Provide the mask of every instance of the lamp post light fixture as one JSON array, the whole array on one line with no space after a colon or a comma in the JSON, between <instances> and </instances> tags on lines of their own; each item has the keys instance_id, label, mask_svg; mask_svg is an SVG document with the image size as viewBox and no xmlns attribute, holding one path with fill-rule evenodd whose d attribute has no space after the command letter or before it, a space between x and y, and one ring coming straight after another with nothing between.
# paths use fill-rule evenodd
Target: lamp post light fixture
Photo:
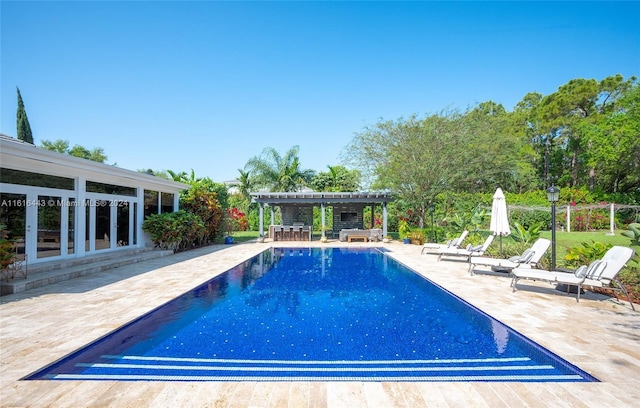
<instances>
[{"instance_id":1,"label":"lamp post light fixture","mask_svg":"<svg viewBox=\"0 0 640 408\"><path fill-rule=\"evenodd\" d=\"M552 252L551 269L552 271L556 269L556 223L555 219L556 207L556 203L559 199L559 195L560 191L554 184L546 190L548 201L552 202L551 203L551 224L552 222L551 232L552 240L551 238L552 248Z\"/></svg>"},{"instance_id":2,"label":"lamp post light fixture","mask_svg":"<svg viewBox=\"0 0 640 408\"><path fill-rule=\"evenodd\" d=\"M437 242L437 235L434 228L434 217L435 207L434 203L430 203L429 205L429 209L431 218L431 242Z\"/></svg>"}]
</instances>

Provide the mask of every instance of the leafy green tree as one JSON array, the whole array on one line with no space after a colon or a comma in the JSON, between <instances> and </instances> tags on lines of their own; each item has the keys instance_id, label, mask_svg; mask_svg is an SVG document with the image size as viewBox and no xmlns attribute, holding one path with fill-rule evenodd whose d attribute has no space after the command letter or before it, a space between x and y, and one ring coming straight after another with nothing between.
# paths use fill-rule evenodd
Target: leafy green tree
<instances>
[{"instance_id":1,"label":"leafy green tree","mask_svg":"<svg viewBox=\"0 0 640 408\"><path fill-rule=\"evenodd\" d=\"M416 115L395 121L382 121L357 134L347 148L346 160L363 171L367 178L375 180L373 187L390 189L396 193L403 204L417 212L419 226L423 227L430 205L435 203L439 194L460 189L475 189L477 185L494 188L499 181L509 177L517 167L514 159L516 146L514 139L500 132L496 124L501 123L492 115L481 110L476 112L446 112L420 119Z\"/></svg>"},{"instance_id":2,"label":"leafy green tree","mask_svg":"<svg viewBox=\"0 0 640 408\"><path fill-rule=\"evenodd\" d=\"M513 112L509 115L510 121L510 127L507 131L524 141L521 153L522 159L519 163L519 167L523 167L519 174L528 173L524 180L520 180L519 188L515 189L506 189L509 191L517 191L521 192L533 189L543 189L545 186L545 180L548 180L548 166L544 159L548 154L548 140L542 129L542 119L538 107L544 95L536 92L532 92L525 95L522 100L517 103Z\"/></svg>"},{"instance_id":3,"label":"leafy green tree","mask_svg":"<svg viewBox=\"0 0 640 408\"><path fill-rule=\"evenodd\" d=\"M315 172L312 170L302 169L299 158L299 146L294 146L286 152L283 156L273 148L269 147L265 148L260 156L253 157L245 164L245 169L253 175L252 179L255 187L263 187L268 189L273 192L294 192L309 184Z\"/></svg>"},{"instance_id":4,"label":"leafy green tree","mask_svg":"<svg viewBox=\"0 0 640 408\"><path fill-rule=\"evenodd\" d=\"M60 139L57 140L53 141L46 140L42 140L40 148L41 147L47 150L53 151L64 154L69 154L69 141Z\"/></svg>"},{"instance_id":5,"label":"leafy green tree","mask_svg":"<svg viewBox=\"0 0 640 408\"><path fill-rule=\"evenodd\" d=\"M181 192L180 199L180 208L190 213L198 215L202 221L205 227L204 239L203 243L211 242L223 236L224 232L223 219L226 210L221 203L216 184L209 179L205 179L207 180L192 184L188 190ZM227 200L226 194L223 198L226 206ZM223 186L225 193L227 186Z\"/></svg>"},{"instance_id":6,"label":"leafy green tree","mask_svg":"<svg viewBox=\"0 0 640 408\"><path fill-rule=\"evenodd\" d=\"M618 111L619 99L635 86L636 76L625 80L621 75L614 75L599 81L592 79L574 79L559 87L558 91L543 97L531 109L532 117L536 119L533 141L544 147L541 163L544 163L543 177L546 181L545 188L552 183L562 186L577 186L588 185L592 191L595 186L596 170L592 161L588 162L585 158L590 155L591 144L587 134L593 134L593 126L612 113Z\"/></svg>"},{"instance_id":7,"label":"leafy green tree","mask_svg":"<svg viewBox=\"0 0 640 408\"><path fill-rule=\"evenodd\" d=\"M239 185L238 186L238 192L244 199L249 200L251 199L250 194L253 190L254 186L253 185L253 181L251 177L251 172L242 170L243 169L238 169L239 174L238 181Z\"/></svg>"},{"instance_id":8,"label":"leafy green tree","mask_svg":"<svg viewBox=\"0 0 640 408\"><path fill-rule=\"evenodd\" d=\"M512 118L501 105L491 101L482 103L461 115L457 121L463 147L460 152L459 173L456 184L448 190L455 191L479 192L494 190L499 186L508 191L517 191L525 188L529 188L533 173L533 167L525 165L533 153L528 146L528 141L523 133L512 132L513 127Z\"/></svg>"},{"instance_id":9,"label":"leafy green tree","mask_svg":"<svg viewBox=\"0 0 640 408\"><path fill-rule=\"evenodd\" d=\"M611 107L592 121L581 123L577 130L582 134L581 143L583 152L580 158L589 169L589 186L592 191L596 185L606 191L614 193L628 193L640 190L640 127L640 86L636 84L621 92L619 97Z\"/></svg>"},{"instance_id":10,"label":"leafy green tree","mask_svg":"<svg viewBox=\"0 0 640 408\"><path fill-rule=\"evenodd\" d=\"M188 174L184 171L179 172L175 172L171 170L166 170L166 173L169 177L169 179L177 182L181 182L186 183L188 180Z\"/></svg>"},{"instance_id":11,"label":"leafy green tree","mask_svg":"<svg viewBox=\"0 0 640 408\"><path fill-rule=\"evenodd\" d=\"M237 188L237 192L229 196L229 204L230 208L236 207L246 214L250 214L252 210L257 209L257 205L251 203L251 198L250 194L253 190L253 182L250 172L238 168L239 175L237 179L238 183Z\"/></svg>"},{"instance_id":12,"label":"leafy green tree","mask_svg":"<svg viewBox=\"0 0 640 408\"><path fill-rule=\"evenodd\" d=\"M104 153L103 148L98 147L90 150L80 145L75 145L71 148L69 148L69 141L65 140L59 139L54 141L46 140L42 140L40 147L47 150L82 158L100 163L106 163L107 157Z\"/></svg>"},{"instance_id":13,"label":"leafy green tree","mask_svg":"<svg viewBox=\"0 0 640 408\"><path fill-rule=\"evenodd\" d=\"M107 157L104 153L103 148L98 147L90 150L80 145L74 145L69 151L69 155L82 158L100 163L105 163Z\"/></svg>"},{"instance_id":14,"label":"leafy green tree","mask_svg":"<svg viewBox=\"0 0 640 408\"><path fill-rule=\"evenodd\" d=\"M166 171L162 170L158 171L157 171L150 168L146 169L138 169L137 171L141 173L145 173L149 175L154 175L152 176L160 177L166 179L170 179Z\"/></svg>"},{"instance_id":15,"label":"leafy green tree","mask_svg":"<svg viewBox=\"0 0 640 408\"><path fill-rule=\"evenodd\" d=\"M19 88L17 87L18 106L17 109L17 138L25 142L32 144L34 143L32 132L30 125L21 95Z\"/></svg>"},{"instance_id":16,"label":"leafy green tree","mask_svg":"<svg viewBox=\"0 0 640 408\"><path fill-rule=\"evenodd\" d=\"M327 165L329 172L319 172L313 177L310 183L311 188L316 191L335 192L347 192L358 191L360 183L361 175L358 170L350 170L341 165L334 165L336 166Z\"/></svg>"}]
</instances>

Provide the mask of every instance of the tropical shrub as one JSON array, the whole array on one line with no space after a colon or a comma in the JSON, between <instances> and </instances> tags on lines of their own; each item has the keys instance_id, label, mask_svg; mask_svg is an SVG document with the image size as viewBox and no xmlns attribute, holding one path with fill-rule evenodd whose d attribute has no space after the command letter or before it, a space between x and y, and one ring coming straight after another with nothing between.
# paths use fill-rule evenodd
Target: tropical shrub
<instances>
[{"instance_id":1,"label":"tropical shrub","mask_svg":"<svg viewBox=\"0 0 640 408\"><path fill-rule=\"evenodd\" d=\"M509 213L509 218L512 224L516 224L517 223L528 229L532 226L537 225L543 225L541 226L551 225L551 213L548 211L533 210L511 209Z\"/></svg>"},{"instance_id":2,"label":"tropical shrub","mask_svg":"<svg viewBox=\"0 0 640 408\"><path fill-rule=\"evenodd\" d=\"M14 252L12 242L7 238L9 237L6 230L6 226L0 223L0 270L4 270L13 262L15 253Z\"/></svg>"},{"instance_id":3,"label":"tropical shrub","mask_svg":"<svg viewBox=\"0 0 640 408\"><path fill-rule=\"evenodd\" d=\"M460 232L466 229L472 232L477 231L483 226L486 218L486 210L479 206L476 206L472 211L464 212L456 212L445 219L448 225L452 227L456 232Z\"/></svg>"},{"instance_id":4,"label":"tropical shrub","mask_svg":"<svg viewBox=\"0 0 640 408\"><path fill-rule=\"evenodd\" d=\"M218 199L218 194L215 190L213 185L209 185L205 183L200 183L193 185L181 195L180 202L180 208L186 211L199 216L205 227L206 231L203 244L220 238L224 235L223 222L225 213Z\"/></svg>"},{"instance_id":5,"label":"tropical shrub","mask_svg":"<svg viewBox=\"0 0 640 408\"><path fill-rule=\"evenodd\" d=\"M526 245L531 243L540 237L540 231L544 224L540 223L529 226L529 228L525 228L524 226L517 222L515 222L512 228L511 236L514 241L522 243Z\"/></svg>"},{"instance_id":6,"label":"tropical shrub","mask_svg":"<svg viewBox=\"0 0 640 408\"><path fill-rule=\"evenodd\" d=\"M408 236L411 231L408 221L404 219L400 219L398 222L398 232L401 239L408 238Z\"/></svg>"},{"instance_id":7,"label":"tropical shrub","mask_svg":"<svg viewBox=\"0 0 640 408\"><path fill-rule=\"evenodd\" d=\"M631 298L634 303L640 303L640 264L637 254L620 273L619 277L621 282L627 290Z\"/></svg>"},{"instance_id":8,"label":"tropical shrub","mask_svg":"<svg viewBox=\"0 0 640 408\"><path fill-rule=\"evenodd\" d=\"M605 244L591 240L591 243L586 242L582 242L580 246L569 248L565 256L565 262L566 266L576 268L582 265L588 265L595 260L601 259L612 246L611 244Z\"/></svg>"},{"instance_id":9,"label":"tropical shrub","mask_svg":"<svg viewBox=\"0 0 640 408\"><path fill-rule=\"evenodd\" d=\"M425 235L423 231L418 230L414 230L409 233L407 237L411 240L411 243L417 245L423 245L425 241Z\"/></svg>"},{"instance_id":10,"label":"tropical shrub","mask_svg":"<svg viewBox=\"0 0 640 408\"><path fill-rule=\"evenodd\" d=\"M142 229L150 235L155 247L162 249L169 249L176 251L187 249L201 244L205 241L207 230L200 216L183 210L181 210L171 213L154 214L149 216L144 220Z\"/></svg>"},{"instance_id":11,"label":"tropical shrub","mask_svg":"<svg viewBox=\"0 0 640 408\"><path fill-rule=\"evenodd\" d=\"M631 245L633 245L640 246L640 223L631 223L628 227L628 231L625 231L620 234L624 236L631 239Z\"/></svg>"},{"instance_id":12,"label":"tropical shrub","mask_svg":"<svg viewBox=\"0 0 640 408\"><path fill-rule=\"evenodd\" d=\"M248 227L248 223L246 215L236 207L234 207L227 210L227 213L231 220L231 231L246 231Z\"/></svg>"},{"instance_id":13,"label":"tropical shrub","mask_svg":"<svg viewBox=\"0 0 640 408\"><path fill-rule=\"evenodd\" d=\"M589 209L587 210L581 210L572 212L571 218L571 231L588 231L608 229L610 221L608 211L599 209Z\"/></svg>"},{"instance_id":14,"label":"tropical shrub","mask_svg":"<svg viewBox=\"0 0 640 408\"><path fill-rule=\"evenodd\" d=\"M429 242L439 242L443 241L447 237L446 232L444 228L437 225L434 225L432 229L431 226L430 226L424 229L425 235L428 236Z\"/></svg>"}]
</instances>

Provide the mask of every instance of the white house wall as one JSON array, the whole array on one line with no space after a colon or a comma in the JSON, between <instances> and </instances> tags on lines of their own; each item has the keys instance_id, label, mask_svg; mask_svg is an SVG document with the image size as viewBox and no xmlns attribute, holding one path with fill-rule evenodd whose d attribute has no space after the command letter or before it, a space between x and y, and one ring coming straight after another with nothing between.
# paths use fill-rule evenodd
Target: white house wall
<instances>
[{"instance_id":1,"label":"white house wall","mask_svg":"<svg viewBox=\"0 0 640 408\"><path fill-rule=\"evenodd\" d=\"M124 169L42 149L0 134L0 168L74 179L74 190L68 190L37 186L4 183L0 182L0 193L23 195L27 197L51 196L77 200L74 215L74 254L65 253L67 242L61 242L60 256L50 258L34 259L30 257L29 263L60 258L78 258L98 251L92 243L88 251L85 249L86 233L86 214L84 204L86 199L97 200L110 200L117 205L129 205L128 237L130 242L135 237L138 241L127 243L126 248L141 248L151 244L147 236L141 229L144 218L144 190L156 191L162 194L173 194L174 211L178 209L178 193L190 186L144 173ZM86 191L86 181L115 185L135 189L136 196L104 194ZM31 227L25 229L25 241L37 242L38 226ZM60 229L68 227L68 210L61 210ZM25 225L28 220L32 220L37 209L26 209ZM110 211L109 222L113 225L118 213L117 208ZM115 238L112 233L109 237L111 244L107 250L121 249L113 242ZM109 231L114 232L117 226L113 226ZM90 218L91 224L98 222ZM67 232L61 232L61 236L66 236ZM137 211L134 218L133 207ZM160 201L157 209L161 211ZM92 230L96 225L89 225ZM89 213L95 215L95 210Z\"/></svg>"}]
</instances>

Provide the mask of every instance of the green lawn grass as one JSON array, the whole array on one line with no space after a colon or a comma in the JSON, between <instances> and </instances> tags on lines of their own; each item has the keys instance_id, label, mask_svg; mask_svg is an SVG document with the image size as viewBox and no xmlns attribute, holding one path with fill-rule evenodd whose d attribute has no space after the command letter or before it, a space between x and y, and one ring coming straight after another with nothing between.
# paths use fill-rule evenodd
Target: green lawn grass
<instances>
[{"instance_id":1,"label":"green lawn grass","mask_svg":"<svg viewBox=\"0 0 640 408\"><path fill-rule=\"evenodd\" d=\"M257 239L259 236L259 232L257 231L234 231L231 235L236 243L244 242L249 241L253 239Z\"/></svg>"},{"instance_id":2,"label":"green lawn grass","mask_svg":"<svg viewBox=\"0 0 640 408\"><path fill-rule=\"evenodd\" d=\"M616 230L614 235L607 235L611 232L607 231L581 232L568 232L556 231L556 245L557 257L562 260L568 249L579 246L584 242L588 243L599 242L605 244L610 244L614 246L630 246L630 239L621 235L622 230ZM543 231L540 236L551 240L551 231Z\"/></svg>"}]
</instances>

